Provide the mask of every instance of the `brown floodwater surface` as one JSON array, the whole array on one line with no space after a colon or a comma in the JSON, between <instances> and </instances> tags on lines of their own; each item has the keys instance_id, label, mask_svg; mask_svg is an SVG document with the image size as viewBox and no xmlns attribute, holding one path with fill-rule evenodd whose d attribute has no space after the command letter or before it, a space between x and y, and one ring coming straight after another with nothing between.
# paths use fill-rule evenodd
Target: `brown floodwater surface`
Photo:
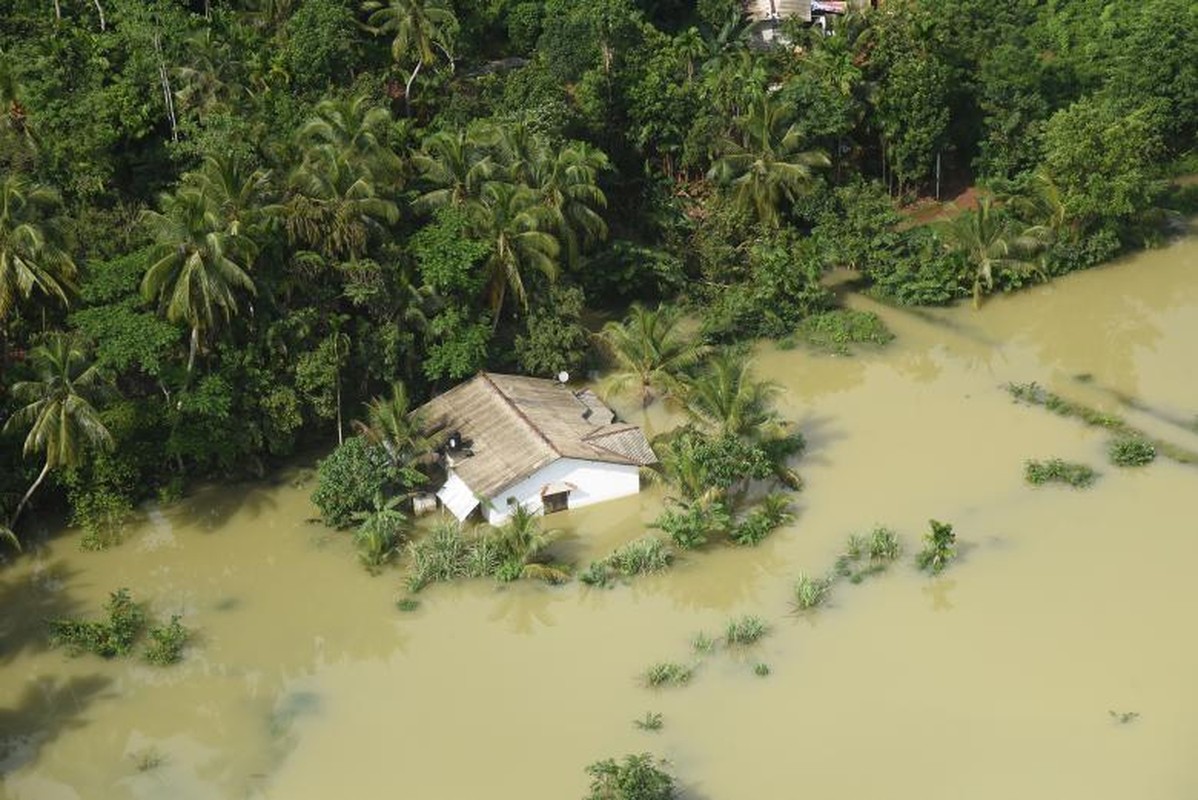
<instances>
[{"instance_id":1,"label":"brown floodwater surface","mask_svg":"<svg viewBox=\"0 0 1198 800\"><path fill-rule=\"evenodd\" d=\"M103 553L82 552L71 531L0 569L0 769L4 796L18 800L116 798L323 800L330 797L577 798L585 794L588 762L643 750L668 759L691 800L788 799L808 794L836 798L1198 798L1198 638L1195 634L1198 469L1161 459L1144 469L1118 470L1105 462L1105 433L1011 400L1003 384L1036 381L1058 393L1118 414L1162 437L1192 447L1198 407L1198 240L1192 239L970 309L907 312L852 296L851 305L877 311L899 337L891 346L843 358L762 345L755 358L757 371L785 387L779 406L808 437L794 523L752 549L714 548L688 555L668 572L609 589L479 581L425 589L416 612L401 613L402 568L371 577L355 562L348 536L318 526L299 470L269 484L206 490L171 508L152 509L121 545ZM97 613L109 591L126 585L160 617L179 612L198 633L182 664L162 670L134 659L108 661L46 649L42 617ZM564 531L553 551L581 566L645 532L663 504L660 486L641 495L552 517ZM883 522L898 531L907 552L885 575L834 587L827 607L800 615L789 606L795 576L829 571L847 536ZM1088 463L1103 473L1093 489L1028 488L1021 477L1025 459L1056 457ZM930 517L954 524L961 557L938 579L921 575L910 564ZM689 642L700 630L717 637L730 618L745 613L767 619L772 633L753 646L696 656ZM669 660L697 665L690 686L651 691L637 677L652 663ZM645 733L632 724L650 711L662 714L663 729ZM651 425L669 426L669 409L654 408ZM1110 712L1139 714L1122 724Z\"/></svg>"}]
</instances>

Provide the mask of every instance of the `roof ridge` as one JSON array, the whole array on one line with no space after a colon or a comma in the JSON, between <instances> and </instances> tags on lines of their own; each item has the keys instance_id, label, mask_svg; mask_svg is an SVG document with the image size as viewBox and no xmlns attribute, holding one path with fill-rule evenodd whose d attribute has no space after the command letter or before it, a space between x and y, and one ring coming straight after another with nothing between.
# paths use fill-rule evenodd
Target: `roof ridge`
<instances>
[{"instance_id":1,"label":"roof ridge","mask_svg":"<svg viewBox=\"0 0 1198 800\"><path fill-rule=\"evenodd\" d=\"M592 431L582 437L582 441L590 441L630 430L640 428L637 425L625 422L617 422L597 427Z\"/></svg>"},{"instance_id":2,"label":"roof ridge","mask_svg":"<svg viewBox=\"0 0 1198 800\"><path fill-rule=\"evenodd\" d=\"M526 427L538 436L551 452L559 458L565 457L539 427L532 422L528 417L498 385L486 370L479 373L493 392L497 394L508 408L512 410Z\"/></svg>"}]
</instances>

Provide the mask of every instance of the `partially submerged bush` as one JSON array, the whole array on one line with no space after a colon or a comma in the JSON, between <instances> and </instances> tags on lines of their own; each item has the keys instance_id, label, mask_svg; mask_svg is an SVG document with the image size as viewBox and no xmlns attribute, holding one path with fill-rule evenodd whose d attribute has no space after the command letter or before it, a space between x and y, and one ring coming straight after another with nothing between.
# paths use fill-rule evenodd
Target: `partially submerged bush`
<instances>
[{"instance_id":1,"label":"partially submerged bush","mask_svg":"<svg viewBox=\"0 0 1198 800\"><path fill-rule=\"evenodd\" d=\"M924 538L925 546L917 556L916 561L919 568L934 574L939 574L956 555L955 543L956 538L951 524L941 523L935 520L930 520L930 531Z\"/></svg>"},{"instance_id":2,"label":"partially submerged bush","mask_svg":"<svg viewBox=\"0 0 1198 800\"><path fill-rule=\"evenodd\" d=\"M646 672L644 677L647 684L652 687L657 687L671 685L683 685L689 682L693 675L693 667L675 662L661 662L651 666Z\"/></svg>"},{"instance_id":3,"label":"partially submerged bush","mask_svg":"<svg viewBox=\"0 0 1198 800\"><path fill-rule=\"evenodd\" d=\"M173 615L168 624L151 627L149 631L150 643L145 650L144 657L150 663L160 666L164 666L176 663L182 659L183 649L190 635L190 631L180 623L181 616Z\"/></svg>"},{"instance_id":4,"label":"partially submerged bush","mask_svg":"<svg viewBox=\"0 0 1198 800\"><path fill-rule=\"evenodd\" d=\"M711 653L714 649L715 645L715 640L704 632L701 631L693 637L691 644L693 649L697 654L704 655Z\"/></svg>"},{"instance_id":5,"label":"partially submerged bush","mask_svg":"<svg viewBox=\"0 0 1198 800\"><path fill-rule=\"evenodd\" d=\"M885 345L895 337L875 313L848 309L836 309L812 315L802 320L797 327L795 334L800 340L814 347L835 353L848 354L850 345L859 344Z\"/></svg>"},{"instance_id":6,"label":"partially submerged bush","mask_svg":"<svg viewBox=\"0 0 1198 800\"><path fill-rule=\"evenodd\" d=\"M320 509L322 518L326 525L336 528L348 527L352 523L355 513L371 511L375 497L384 493L388 486L397 482L400 477L383 447L371 443L361 436L354 436L346 440L318 465L318 485L312 496L313 503Z\"/></svg>"},{"instance_id":7,"label":"partially submerged bush","mask_svg":"<svg viewBox=\"0 0 1198 800\"><path fill-rule=\"evenodd\" d=\"M745 616L730 621L726 627L725 640L729 645L748 645L754 643L766 635L769 629L767 624L759 618L754 616Z\"/></svg>"},{"instance_id":8,"label":"partially submerged bush","mask_svg":"<svg viewBox=\"0 0 1198 800\"><path fill-rule=\"evenodd\" d=\"M499 548L485 536L468 538L457 521L448 520L438 524L424 537L409 544L407 550L412 562L412 569L407 581L410 592L417 592L431 583L466 578L483 577L494 573L500 563Z\"/></svg>"},{"instance_id":9,"label":"partially submerged bush","mask_svg":"<svg viewBox=\"0 0 1198 800\"><path fill-rule=\"evenodd\" d=\"M766 496L759 505L734 527L729 535L730 540L735 544L749 546L758 544L776 529L792 521L794 516L790 509L790 501L786 494L778 492Z\"/></svg>"},{"instance_id":10,"label":"partially submerged bush","mask_svg":"<svg viewBox=\"0 0 1198 800\"><path fill-rule=\"evenodd\" d=\"M145 625L145 614L141 606L133 601L128 589L123 588L111 593L105 608L107 618L104 622L69 619L49 620L50 637L52 645L65 647L73 654L90 652L105 658L128 655Z\"/></svg>"},{"instance_id":11,"label":"partially submerged bush","mask_svg":"<svg viewBox=\"0 0 1198 800\"><path fill-rule=\"evenodd\" d=\"M663 726L663 718L661 713L651 712L647 712L643 718L634 720L634 724L638 729L646 731L659 731Z\"/></svg>"},{"instance_id":12,"label":"partially submerged bush","mask_svg":"<svg viewBox=\"0 0 1198 800\"><path fill-rule=\"evenodd\" d=\"M1051 482L1064 483L1076 488L1085 488L1093 484L1097 477L1097 472L1084 464L1065 461L1059 458L1053 458L1045 461L1029 460L1025 463L1025 479L1030 485L1040 486Z\"/></svg>"},{"instance_id":13,"label":"partially submerged bush","mask_svg":"<svg viewBox=\"0 0 1198 800\"><path fill-rule=\"evenodd\" d=\"M375 498L373 512L359 512L353 515L360 523L354 534L354 542L358 552L359 559L369 570L376 570L390 560L395 553L408 525L408 517L396 508L401 498L396 497L384 502L380 496Z\"/></svg>"},{"instance_id":14,"label":"partially submerged bush","mask_svg":"<svg viewBox=\"0 0 1198 800\"><path fill-rule=\"evenodd\" d=\"M811 577L801 573L796 581L794 589L795 606L800 610L808 610L822 605L825 601L832 582L827 577Z\"/></svg>"},{"instance_id":15,"label":"partially submerged bush","mask_svg":"<svg viewBox=\"0 0 1198 800\"><path fill-rule=\"evenodd\" d=\"M725 503L715 502L708 504L694 503L666 509L650 526L664 531L680 549L695 549L727 532L732 527L732 515Z\"/></svg>"},{"instance_id":16,"label":"partially submerged bush","mask_svg":"<svg viewBox=\"0 0 1198 800\"><path fill-rule=\"evenodd\" d=\"M626 577L663 571L669 567L673 560L673 554L663 541L655 537L647 536L628 543L615 550L606 560L607 565L618 574Z\"/></svg>"},{"instance_id":17,"label":"partially submerged bush","mask_svg":"<svg viewBox=\"0 0 1198 800\"><path fill-rule=\"evenodd\" d=\"M1109 447L1108 454L1112 464L1122 467L1135 467L1147 465L1156 459L1156 449L1150 441L1136 437L1128 437L1115 440Z\"/></svg>"},{"instance_id":18,"label":"partially submerged bush","mask_svg":"<svg viewBox=\"0 0 1198 800\"><path fill-rule=\"evenodd\" d=\"M771 674L771 670L767 663L761 662L757 662L753 668L754 674L760 677L765 677Z\"/></svg>"},{"instance_id":19,"label":"partially submerged bush","mask_svg":"<svg viewBox=\"0 0 1198 800\"><path fill-rule=\"evenodd\" d=\"M663 769L664 764L655 760L651 755L647 754L629 755L619 762L609 759L590 764L586 770L591 777L590 790L585 800L673 800L675 793L674 778Z\"/></svg>"}]
</instances>

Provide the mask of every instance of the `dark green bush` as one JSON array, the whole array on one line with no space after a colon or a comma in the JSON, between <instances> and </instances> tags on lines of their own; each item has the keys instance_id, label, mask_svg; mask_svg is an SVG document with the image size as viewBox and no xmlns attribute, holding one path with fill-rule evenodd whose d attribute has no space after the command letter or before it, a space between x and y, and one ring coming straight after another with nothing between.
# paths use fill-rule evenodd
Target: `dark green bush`
<instances>
[{"instance_id":1,"label":"dark green bush","mask_svg":"<svg viewBox=\"0 0 1198 800\"><path fill-rule=\"evenodd\" d=\"M934 574L939 574L956 555L955 543L956 537L953 531L952 525L941 523L935 520L930 520L930 531L925 537L925 547L917 556L916 562L919 568Z\"/></svg>"},{"instance_id":2,"label":"dark green bush","mask_svg":"<svg viewBox=\"0 0 1198 800\"><path fill-rule=\"evenodd\" d=\"M182 659L183 648L190 636L190 631L180 623L181 616L174 614L168 624L151 627L148 633L151 640L150 644L146 647L144 655L147 662L160 666L164 666L176 663Z\"/></svg>"},{"instance_id":3,"label":"dark green bush","mask_svg":"<svg viewBox=\"0 0 1198 800\"><path fill-rule=\"evenodd\" d=\"M128 589L123 588L111 593L105 608L107 618L104 622L69 619L58 619L48 621L52 645L65 647L73 654L90 652L105 658L128 655L145 625L145 614L141 606L133 601Z\"/></svg>"},{"instance_id":4,"label":"dark green bush","mask_svg":"<svg viewBox=\"0 0 1198 800\"><path fill-rule=\"evenodd\" d=\"M802 341L816 348L842 354L849 353L849 345L858 344L884 345L893 340L894 336L875 313L848 309L835 309L810 316L800 322L794 333Z\"/></svg>"},{"instance_id":5,"label":"dark green bush","mask_svg":"<svg viewBox=\"0 0 1198 800\"><path fill-rule=\"evenodd\" d=\"M320 509L323 522L333 528L346 528L353 522L355 513L367 512L373 508L373 499L398 481L399 476L383 448L370 443L362 437L355 436L348 439L318 464L318 485L312 496L313 503Z\"/></svg>"}]
</instances>

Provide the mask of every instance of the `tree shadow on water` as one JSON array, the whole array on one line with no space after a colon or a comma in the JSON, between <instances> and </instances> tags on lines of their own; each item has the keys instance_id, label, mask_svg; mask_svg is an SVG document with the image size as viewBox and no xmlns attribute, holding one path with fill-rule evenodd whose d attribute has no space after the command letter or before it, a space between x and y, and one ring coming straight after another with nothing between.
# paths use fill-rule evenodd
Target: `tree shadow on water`
<instances>
[{"instance_id":1,"label":"tree shadow on water","mask_svg":"<svg viewBox=\"0 0 1198 800\"><path fill-rule=\"evenodd\" d=\"M69 567L61 560L31 571L15 574L16 566L5 570L8 574L0 574L0 666L8 663L24 653L45 651L50 646L46 620L80 616L100 613L98 609L87 610L68 591L66 587L76 585L78 571Z\"/></svg>"},{"instance_id":2,"label":"tree shadow on water","mask_svg":"<svg viewBox=\"0 0 1198 800\"><path fill-rule=\"evenodd\" d=\"M109 678L97 675L75 677L65 680L54 678L42 678L28 684L13 707L0 709L0 775L6 774L34 761L42 748L65 732L85 726L88 721L84 714L91 703L102 698L113 681Z\"/></svg>"}]
</instances>

